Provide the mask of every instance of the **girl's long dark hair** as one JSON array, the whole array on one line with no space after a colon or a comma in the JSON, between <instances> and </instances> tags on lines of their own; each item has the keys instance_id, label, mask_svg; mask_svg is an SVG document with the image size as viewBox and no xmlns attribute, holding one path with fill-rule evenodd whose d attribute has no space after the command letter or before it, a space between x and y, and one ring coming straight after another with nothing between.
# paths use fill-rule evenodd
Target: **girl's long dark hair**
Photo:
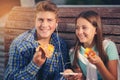
<instances>
[{"instance_id":1,"label":"girl's long dark hair","mask_svg":"<svg viewBox=\"0 0 120 80\"><path fill-rule=\"evenodd\" d=\"M104 41L103 36L102 27L101 23L101 19L99 15L99 14L94 11L90 10L91 11L85 11L80 13L76 19L75 24L77 24L77 21L79 18L83 18L90 22L96 29L97 34L96 34L94 38L98 52L100 57L106 66L107 66L108 58L108 57L103 47L103 39ZM76 66L77 62L78 57L77 59L77 53L79 49L80 51L80 48L82 44L82 42L81 44L78 38L77 38L74 50L75 52L74 51L75 54L73 64L73 66Z\"/></svg>"}]
</instances>

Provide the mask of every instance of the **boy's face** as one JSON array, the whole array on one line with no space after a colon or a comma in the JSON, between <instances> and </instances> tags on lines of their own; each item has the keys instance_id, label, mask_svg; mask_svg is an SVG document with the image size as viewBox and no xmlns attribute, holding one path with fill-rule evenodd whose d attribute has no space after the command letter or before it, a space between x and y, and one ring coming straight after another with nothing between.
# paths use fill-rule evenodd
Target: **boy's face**
<instances>
[{"instance_id":1,"label":"boy's face","mask_svg":"<svg viewBox=\"0 0 120 80\"><path fill-rule=\"evenodd\" d=\"M35 22L35 26L37 30L37 33L39 37L39 39L50 39L51 35L55 30L58 24L58 22L56 18L56 14L52 12L48 11L41 11L37 13L36 16Z\"/></svg>"}]
</instances>

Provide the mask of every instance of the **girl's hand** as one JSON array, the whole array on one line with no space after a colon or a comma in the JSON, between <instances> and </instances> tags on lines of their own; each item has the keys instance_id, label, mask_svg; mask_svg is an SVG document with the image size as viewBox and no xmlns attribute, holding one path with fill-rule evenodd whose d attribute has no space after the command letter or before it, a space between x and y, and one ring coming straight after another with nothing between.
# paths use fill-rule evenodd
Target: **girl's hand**
<instances>
[{"instance_id":1,"label":"girl's hand","mask_svg":"<svg viewBox=\"0 0 120 80\"><path fill-rule=\"evenodd\" d=\"M90 54L88 55L88 59L92 64L96 65L100 65L102 62L103 64L103 62L99 56L97 55L94 56L94 57Z\"/></svg>"},{"instance_id":2,"label":"girl's hand","mask_svg":"<svg viewBox=\"0 0 120 80\"><path fill-rule=\"evenodd\" d=\"M70 69L66 69L63 74L63 76L68 80L82 80L82 73L75 73ZM64 75L65 74L67 73L67 75Z\"/></svg>"},{"instance_id":3,"label":"girl's hand","mask_svg":"<svg viewBox=\"0 0 120 80\"><path fill-rule=\"evenodd\" d=\"M97 66L98 65L102 64L103 62L99 56L95 54L97 53L90 48L86 48L85 51L84 57L85 55L86 59L87 57L89 61L93 64Z\"/></svg>"}]
</instances>

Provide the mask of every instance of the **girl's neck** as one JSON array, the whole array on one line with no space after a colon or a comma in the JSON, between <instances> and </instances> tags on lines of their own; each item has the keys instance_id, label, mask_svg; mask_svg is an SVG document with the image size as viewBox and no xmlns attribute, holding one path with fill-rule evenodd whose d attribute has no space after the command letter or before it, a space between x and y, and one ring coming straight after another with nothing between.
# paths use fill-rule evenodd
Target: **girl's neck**
<instances>
[{"instance_id":1,"label":"girl's neck","mask_svg":"<svg viewBox=\"0 0 120 80\"><path fill-rule=\"evenodd\" d=\"M90 44L85 43L87 44L83 44L84 48L92 48L94 46L95 42L94 41Z\"/></svg>"}]
</instances>

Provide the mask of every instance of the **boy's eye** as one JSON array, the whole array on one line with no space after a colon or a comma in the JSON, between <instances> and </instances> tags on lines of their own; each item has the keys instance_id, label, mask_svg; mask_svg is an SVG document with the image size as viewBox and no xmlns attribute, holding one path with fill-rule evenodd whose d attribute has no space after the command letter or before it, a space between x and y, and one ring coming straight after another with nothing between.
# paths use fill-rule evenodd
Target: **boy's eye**
<instances>
[{"instance_id":1,"label":"boy's eye","mask_svg":"<svg viewBox=\"0 0 120 80\"><path fill-rule=\"evenodd\" d=\"M52 19L48 19L49 22L53 20Z\"/></svg>"},{"instance_id":2,"label":"boy's eye","mask_svg":"<svg viewBox=\"0 0 120 80\"><path fill-rule=\"evenodd\" d=\"M42 22L44 20L40 18L37 20Z\"/></svg>"}]
</instances>

